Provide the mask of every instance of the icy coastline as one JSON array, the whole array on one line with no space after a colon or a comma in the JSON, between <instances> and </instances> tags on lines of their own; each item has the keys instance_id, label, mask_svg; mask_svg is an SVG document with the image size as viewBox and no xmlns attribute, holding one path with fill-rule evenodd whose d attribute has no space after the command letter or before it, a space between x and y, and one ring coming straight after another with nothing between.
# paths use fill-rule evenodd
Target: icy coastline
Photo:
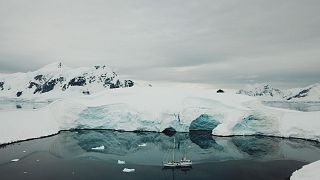
<instances>
[{"instance_id":1,"label":"icy coastline","mask_svg":"<svg viewBox=\"0 0 320 180\"><path fill-rule=\"evenodd\" d=\"M320 115L320 111L308 112L302 112L264 106L258 98L228 92L219 94L212 90L204 90L194 89L134 87L135 88L125 88L105 91L91 95L59 99L48 105L39 109L0 111L1 122L0 131L0 144L50 135L56 133L61 130L78 129L108 129L132 131L154 131L161 132L167 128L171 128L181 132L187 132L190 130L212 130L213 135L229 136L230 135L252 135L256 134L310 139L320 141L320 123L319 119Z\"/></svg>"}]
</instances>

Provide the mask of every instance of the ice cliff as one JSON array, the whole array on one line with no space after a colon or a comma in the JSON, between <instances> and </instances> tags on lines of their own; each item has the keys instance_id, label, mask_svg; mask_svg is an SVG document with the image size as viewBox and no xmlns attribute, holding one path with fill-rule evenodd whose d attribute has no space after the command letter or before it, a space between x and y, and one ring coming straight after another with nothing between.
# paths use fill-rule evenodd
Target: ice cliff
<instances>
[{"instance_id":1,"label":"ice cliff","mask_svg":"<svg viewBox=\"0 0 320 180\"><path fill-rule=\"evenodd\" d=\"M56 133L60 130L79 129L110 129L132 131L153 131L160 132L168 128L183 132L187 132L191 130L203 130L212 131L212 134L225 136L234 135L251 135L255 134L312 139L320 141L320 111L308 112L304 112L268 107L263 105L260 100L253 97L228 92L224 93L218 93L214 90L209 90L169 88L153 88L134 87L128 88L113 89L90 95L83 95L76 98L73 97L57 100L50 104L38 109L24 109L5 111L0 111L1 122L0 131L0 144L5 143L48 135Z\"/></svg>"}]
</instances>

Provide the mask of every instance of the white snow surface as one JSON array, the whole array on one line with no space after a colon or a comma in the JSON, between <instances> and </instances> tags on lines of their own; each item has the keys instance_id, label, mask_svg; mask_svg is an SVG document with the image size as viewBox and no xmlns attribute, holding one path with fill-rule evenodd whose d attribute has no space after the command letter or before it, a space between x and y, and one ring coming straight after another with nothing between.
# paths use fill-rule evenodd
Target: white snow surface
<instances>
[{"instance_id":1,"label":"white snow surface","mask_svg":"<svg viewBox=\"0 0 320 180\"><path fill-rule=\"evenodd\" d=\"M304 166L300 169L294 172L290 178L290 180L316 180L320 179L319 168L320 170L320 160L315 162Z\"/></svg>"},{"instance_id":2,"label":"white snow surface","mask_svg":"<svg viewBox=\"0 0 320 180\"><path fill-rule=\"evenodd\" d=\"M134 172L135 172L135 169L125 168L124 167L123 172L127 173Z\"/></svg>"},{"instance_id":3,"label":"white snow surface","mask_svg":"<svg viewBox=\"0 0 320 180\"><path fill-rule=\"evenodd\" d=\"M181 132L185 132L189 131L190 124L195 120L204 121L213 121L218 125L211 131L215 135L244 135L261 134L288 137L306 138L320 141L320 112L302 112L268 107L263 105L257 98L239 94L232 92L217 94L215 90L210 90L170 88L142 87L131 87L133 88L111 89L90 95L84 95L76 97L67 97L58 100L42 108L29 110L24 109L5 111L0 111L0 144L55 134L60 130L67 130L77 128L93 128L123 130L132 131L136 130L155 131L160 132L169 127ZM209 116L210 119L199 118L204 114Z\"/></svg>"},{"instance_id":4,"label":"white snow surface","mask_svg":"<svg viewBox=\"0 0 320 180\"><path fill-rule=\"evenodd\" d=\"M105 148L103 145L102 146L91 148L93 150L104 150Z\"/></svg>"},{"instance_id":5,"label":"white snow surface","mask_svg":"<svg viewBox=\"0 0 320 180\"><path fill-rule=\"evenodd\" d=\"M125 161L120 160L119 159L117 163L120 164L125 164Z\"/></svg>"}]
</instances>

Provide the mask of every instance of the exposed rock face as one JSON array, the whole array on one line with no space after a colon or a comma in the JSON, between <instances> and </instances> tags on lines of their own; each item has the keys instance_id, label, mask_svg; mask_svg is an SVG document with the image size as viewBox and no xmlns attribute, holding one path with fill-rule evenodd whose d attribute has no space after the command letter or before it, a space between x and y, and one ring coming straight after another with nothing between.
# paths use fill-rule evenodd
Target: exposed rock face
<instances>
[{"instance_id":1,"label":"exposed rock face","mask_svg":"<svg viewBox=\"0 0 320 180\"><path fill-rule=\"evenodd\" d=\"M22 95L22 91L18 91L16 94L17 98L18 97Z\"/></svg>"},{"instance_id":2,"label":"exposed rock face","mask_svg":"<svg viewBox=\"0 0 320 180\"><path fill-rule=\"evenodd\" d=\"M0 82L0 90L4 90L4 86L3 88L4 85L4 82Z\"/></svg>"},{"instance_id":3,"label":"exposed rock face","mask_svg":"<svg viewBox=\"0 0 320 180\"><path fill-rule=\"evenodd\" d=\"M301 98L306 97L311 89L312 88L308 88L306 89L301 90L298 94L297 94L293 96L288 98L287 100L290 100L296 98Z\"/></svg>"},{"instance_id":4,"label":"exposed rock face","mask_svg":"<svg viewBox=\"0 0 320 180\"><path fill-rule=\"evenodd\" d=\"M105 66L95 66L92 68L80 68L72 69L64 66L60 63L55 63L46 66L36 71L32 72L8 75L4 77L0 77L0 92L7 93L4 91L11 91L7 94L14 94L18 97L27 95L47 93L53 91L59 91L63 92L71 88L71 87L80 88L79 92L81 92L86 95L103 90L108 89L131 87L134 86L134 82L131 80L121 80L115 72ZM21 90L25 91L23 94Z\"/></svg>"},{"instance_id":5,"label":"exposed rock face","mask_svg":"<svg viewBox=\"0 0 320 180\"><path fill-rule=\"evenodd\" d=\"M86 85L86 81L85 77L79 76L81 77L78 77L74 78L69 81L68 86L85 86Z\"/></svg>"},{"instance_id":6,"label":"exposed rock face","mask_svg":"<svg viewBox=\"0 0 320 180\"><path fill-rule=\"evenodd\" d=\"M216 91L218 92L216 93L224 93L224 90L220 89Z\"/></svg>"}]
</instances>

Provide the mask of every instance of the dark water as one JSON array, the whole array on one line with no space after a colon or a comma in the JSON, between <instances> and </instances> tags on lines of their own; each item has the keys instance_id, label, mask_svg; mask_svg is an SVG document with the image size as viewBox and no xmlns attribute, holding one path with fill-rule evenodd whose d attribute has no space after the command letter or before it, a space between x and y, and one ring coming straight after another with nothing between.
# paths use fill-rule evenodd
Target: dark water
<instances>
[{"instance_id":1,"label":"dark water","mask_svg":"<svg viewBox=\"0 0 320 180\"><path fill-rule=\"evenodd\" d=\"M161 133L141 133L100 130L83 130L71 132L67 131L55 136L13 144L0 148L0 180L13 179L129 179L209 179L232 180L264 180L287 180L295 170L309 163L320 159L320 145L315 142L266 137L243 136L233 137L214 137L207 133L178 133L174 135L176 140L176 159L181 158L185 153L194 163L192 169L162 169L162 162L172 157L173 136L169 137ZM134 168L136 172L128 173L121 172L125 168ZM117 160L125 160L126 164L118 164ZM105 146L102 150L91 149L100 146ZM11 159L21 159L12 163Z\"/></svg>"},{"instance_id":2,"label":"dark water","mask_svg":"<svg viewBox=\"0 0 320 180\"><path fill-rule=\"evenodd\" d=\"M46 106L52 102L54 100L42 101L36 101L19 98L10 98L0 97L0 111L3 110L7 111L8 110L25 109L38 109Z\"/></svg>"},{"instance_id":3,"label":"dark water","mask_svg":"<svg viewBox=\"0 0 320 180\"><path fill-rule=\"evenodd\" d=\"M299 102L281 101L263 101L263 105L264 104L268 106L279 108L289 109L299 111L307 112L316 111L320 111L320 102Z\"/></svg>"}]
</instances>

